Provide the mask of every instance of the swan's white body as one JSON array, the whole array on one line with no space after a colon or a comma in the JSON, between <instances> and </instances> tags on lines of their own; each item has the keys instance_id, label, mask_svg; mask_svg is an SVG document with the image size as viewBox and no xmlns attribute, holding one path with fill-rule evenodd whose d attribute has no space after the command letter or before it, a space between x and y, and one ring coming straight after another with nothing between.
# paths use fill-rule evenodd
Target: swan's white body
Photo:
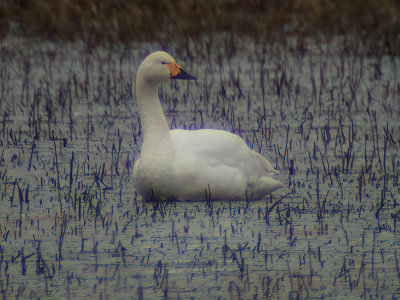
<instances>
[{"instance_id":1,"label":"swan's white body","mask_svg":"<svg viewBox=\"0 0 400 300\"><path fill-rule=\"evenodd\" d=\"M135 162L133 175L137 190L145 200L173 200L186 201L259 199L284 185L270 177L273 173L277 173L266 159L259 154L251 150L240 137L226 131L206 129L193 131L187 130L169 130L158 96L158 85L162 80L170 78L182 78L180 72L191 77L184 72L169 54L160 51L151 54L142 63L138 70L136 84L136 92L143 131L143 143L139 159Z\"/></svg>"}]
</instances>

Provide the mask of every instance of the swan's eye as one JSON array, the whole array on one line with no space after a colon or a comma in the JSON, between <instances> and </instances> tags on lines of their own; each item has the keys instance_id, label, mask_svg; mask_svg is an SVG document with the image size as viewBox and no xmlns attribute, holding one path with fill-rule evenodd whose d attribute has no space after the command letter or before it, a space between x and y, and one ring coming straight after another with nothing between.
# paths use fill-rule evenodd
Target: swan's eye
<instances>
[{"instance_id":1,"label":"swan's eye","mask_svg":"<svg viewBox=\"0 0 400 300\"><path fill-rule=\"evenodd\" d=\"M164 62L161 62L161 64L163 64L164 65L168 63Z\"/></svg>"}]
</instances>

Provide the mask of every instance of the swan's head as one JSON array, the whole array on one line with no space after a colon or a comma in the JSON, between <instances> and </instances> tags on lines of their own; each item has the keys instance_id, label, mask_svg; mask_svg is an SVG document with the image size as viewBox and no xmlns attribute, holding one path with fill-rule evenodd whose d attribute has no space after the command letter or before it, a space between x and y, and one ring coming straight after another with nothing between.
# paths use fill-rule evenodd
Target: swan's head
<instances>
[{"instance_id":1,"label":"swan's head","mask_svg":"<svg viewBox=\"0 0 400 300\"><path fill-rule=\"evenodd\" d=\"M139 68L137 76L149 83L157 84L164 80L169 79L178 79L189 80L196 79L195 77L185 72L176 62L172 56L167 53L163 51L157 51L147 56L141 64Z\"/></svg>"}]
</instances>

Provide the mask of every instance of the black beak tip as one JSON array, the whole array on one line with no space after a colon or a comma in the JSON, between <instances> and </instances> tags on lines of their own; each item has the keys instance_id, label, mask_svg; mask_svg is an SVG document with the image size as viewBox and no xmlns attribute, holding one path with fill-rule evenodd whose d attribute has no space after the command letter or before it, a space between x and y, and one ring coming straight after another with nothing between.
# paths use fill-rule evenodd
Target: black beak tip
<instances>
[{"instance_id":1,"label":"black beak tip","mask_svg":"<svg viewBox=\"0 0 400 300\"><path fill-rule=\"evenodd\" d=\"M197 78L187 73L187 72L180 68L180 73L175 76L171 76L170 78L172 79L189 80L196 80Z\"/></svg>"}]
</instances>

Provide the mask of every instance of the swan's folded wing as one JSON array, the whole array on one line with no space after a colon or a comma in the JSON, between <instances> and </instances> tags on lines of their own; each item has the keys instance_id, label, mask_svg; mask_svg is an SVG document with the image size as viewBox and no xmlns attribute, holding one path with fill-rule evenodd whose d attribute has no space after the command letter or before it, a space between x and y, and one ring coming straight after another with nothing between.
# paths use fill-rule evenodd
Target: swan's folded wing
<instances>
[{"instance_id":1,"label":"swan's folded wing","mask_svg":"<svg viewBox=\"0 0 400 300\"><path fill-rule=\"evenodd\" d=\"M195 131L183 130L171 130L171 139L177 160L190 164L194 161L196 164L203 163L212 166L224 165L229 166L236 167L242 170L246 176L266 176L278 173L271 165L268 160L258 153L252 151L240 137L232 133L220 130L215 130L204 129Z\"/></svg>"},{"instance_id":2,"label":"swan's folded wing","mask_svg":"<svg viewBox=\"0 0 400 300\"><path fill-rule=\"evenodd\" d=\"M260 154L254 151L251 151L251 158L255 164L259 165L261 169L266 171L271 174L279 174L279 171L278 171L272 167L272 166L268 160Z\"/></svg>"}]
</instances>

